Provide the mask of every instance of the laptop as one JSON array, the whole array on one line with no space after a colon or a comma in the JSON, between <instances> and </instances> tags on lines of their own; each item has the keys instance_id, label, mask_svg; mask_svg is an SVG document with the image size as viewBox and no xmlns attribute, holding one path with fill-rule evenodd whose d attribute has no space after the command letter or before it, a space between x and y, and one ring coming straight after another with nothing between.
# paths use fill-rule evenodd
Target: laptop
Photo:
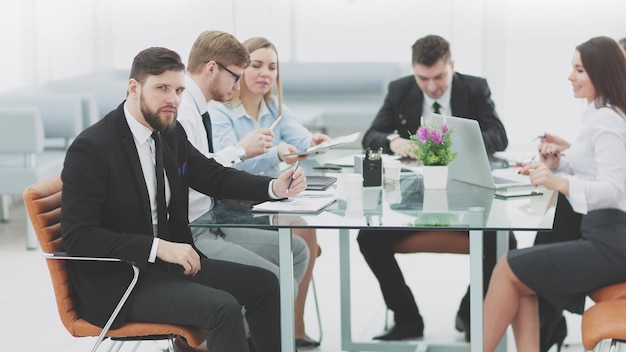
<instances>
[{"instance_id":1,"label":"laptop","mask_svg":"<svg viewBox=\"0 0 626 352\"><path fill-rule=\"evenodd\" d=\"M458 153L456 157L449 165L449 178L487 188L499 190L511 187L531 186L529 177L509 178L493 176L487 154L478 122L472 119L434 114L429 120L435 123L445 123L455 130L452 135L453 141L451 149Z\"/></svg>"}]
</instances>

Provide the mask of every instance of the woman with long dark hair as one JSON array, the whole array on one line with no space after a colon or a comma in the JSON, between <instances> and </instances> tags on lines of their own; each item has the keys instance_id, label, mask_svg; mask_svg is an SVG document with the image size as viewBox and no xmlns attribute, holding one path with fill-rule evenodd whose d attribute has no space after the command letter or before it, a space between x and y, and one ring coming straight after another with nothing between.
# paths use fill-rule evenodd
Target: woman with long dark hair
<instances>
[{"instance_id":1,"label":"woman with long dark hair","mask_svg":"<svg viewBox=\"0 0 626 352\"><path fill-rule=\"evenodd\" d=\"M548 135L540 146L541 162L528 165L520 172L529 176L534 186L542 185L548 189L557 191L567 198L575 212L583 214L581 228L582 238L575 241L542 245L512 251L502 257L494 270L484 304L484 351L494 351L508 326L512 325L518 351L539 351L539 334L538 297L546 300L557 307L581 314L584 310L585 297L590 291L626 280L626 273L623 269L626 265L626 120L626 60L616 41L607 37L595 37L577 46L572 61L572 71L569 77L576 98L584 98L589 103L582 116L582 128L579 135L571 144L553 135ZM567 148L567 156L560 153Z\"/></svg>"}]
</instances>

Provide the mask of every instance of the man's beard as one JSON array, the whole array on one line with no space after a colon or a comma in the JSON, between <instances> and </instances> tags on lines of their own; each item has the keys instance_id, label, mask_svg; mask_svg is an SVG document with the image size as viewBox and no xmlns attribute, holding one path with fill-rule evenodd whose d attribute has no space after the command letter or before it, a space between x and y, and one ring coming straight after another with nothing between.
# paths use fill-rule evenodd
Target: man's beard
<instances>
[{"instance_id":1,"label":"man's beard","mask_svg":"<svg viewBox=\"0 0 626 352\"><path fill-rule=\"evenodd\" d=\"M213 101L223 102L230 98L233 95L228 95L216 88L220 86L219 82L215 82L215 85L210 87L209 90L210 93Z\"/></svg>"},{"instance_id":2,"label":"man's beard","mask_svg":"<svg viewBox=\"0 0 626 352\"><path fill-rule=\"evenodd\" d=\"M156 112L152 111L144 104L144 100L142 94L140 97L140 110L146 122L156 131L165 132L173 128L175 124L176 118L172 119L172 123L168 124L162 119L159 116L161 109L157 110Z\"/></svg>"}]
</instances>

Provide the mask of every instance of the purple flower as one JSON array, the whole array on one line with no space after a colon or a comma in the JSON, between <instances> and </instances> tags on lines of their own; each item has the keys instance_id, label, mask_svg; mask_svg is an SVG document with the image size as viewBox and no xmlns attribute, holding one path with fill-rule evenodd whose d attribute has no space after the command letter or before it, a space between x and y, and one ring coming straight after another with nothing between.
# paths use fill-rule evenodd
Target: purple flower
<instances>
[{"instance_id":1,"label":"purple flower","mask_svg":"<svg viewBox=\"0 0 626 352\"><path fill-rule=\"evenodd\" d=\"M428 127L422 126L417 130L417 136L420 142L427 142L429 139L429 131Z\"/></svg>"},{"instance_id":2,"label":"purple flower","mask_svg":"<svg viewBox=\"0 0 626 352\"><path fill-rule=\"evenodd\" d=\"M443 142L444 141L444 137L439 129L433 129L431 132L431 138L435 144L439 144Z\"/></svg>"},{"instance_id":3,"label":"purple flower","mask_svg":"<svg viewBox=\"0 0 626 352\"><path fill-rule=\"evenodd\" d=\"M449 130L449 126L445 124L441 126L441 130L444 134L448 132Z\"/></svg>"}]
</instances>

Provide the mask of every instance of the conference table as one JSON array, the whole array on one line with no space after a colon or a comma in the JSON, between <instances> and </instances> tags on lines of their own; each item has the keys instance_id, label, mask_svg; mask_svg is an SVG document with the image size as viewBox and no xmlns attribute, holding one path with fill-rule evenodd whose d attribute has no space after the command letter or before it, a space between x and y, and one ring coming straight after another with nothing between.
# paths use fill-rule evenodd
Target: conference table
<instances>
[{"instance_id":1,"label":"conference table","mask_svg":"<svg viewBox=\"0 0 626 352\"><path fill-rule=\"evenodd\" d=\"M483 231L495 231L497 238L497 252L499 256L508 249L508 231L543 231L552 229L557 193L543 189L541 195L501 199L494 196L494 190L448 179L447 189L424 189L419 165L414 162L403 162L403 170L399 182L385 183L378 187L365 187L361 198L347 197L343 181L344 175L355 172L350 163L335 163L336 160L351 160L353 155L361 155L361 150L334 149L326 153L313 156L300 163L307 175L324 175L337 177L338 181L318 197L328 197L330 192L337 200L319 212L307 213L280 212L272 213L253 212L249 205L241 206L239 202L219 202L215 208L191 223L191 227L251 227L277 230L279 238L279 261L281 312L281 341L282 351L295 351L293 303L294 299L291 242L292 228L335 229L339 231L341 330L341 347L343 351L388 351L392 352L427 351L466 351L469 344L458 342L431 344L419 340L409 341L353 341L351 332L350 281L350 230L370 229L374 228L384 230L454 230L469 231L470 255L470 301L471 347L473 351L483 351L483 252ZM306 197L316 197L315 193L308 191ZM498 349L504 351L505 339Z\"/></svg>"}]
</instances>

